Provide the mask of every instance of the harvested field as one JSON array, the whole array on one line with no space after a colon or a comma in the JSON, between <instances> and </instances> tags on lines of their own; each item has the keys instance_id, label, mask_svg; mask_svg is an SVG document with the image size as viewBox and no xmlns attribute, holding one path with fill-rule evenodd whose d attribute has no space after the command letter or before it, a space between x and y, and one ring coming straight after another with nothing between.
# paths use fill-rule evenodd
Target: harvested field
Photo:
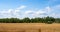
<instances>
[{"instance_id":1,"label":"harvested field","mask_svg":"<svg viewBox=\"0 0 60 32\"><path fill-rule=\"evenodd\" d=\"M0 23L0 32L60 32L60 24L57 24L53 23L55 24L50 24L38 23Z\"/></svg>"}]
</instances>

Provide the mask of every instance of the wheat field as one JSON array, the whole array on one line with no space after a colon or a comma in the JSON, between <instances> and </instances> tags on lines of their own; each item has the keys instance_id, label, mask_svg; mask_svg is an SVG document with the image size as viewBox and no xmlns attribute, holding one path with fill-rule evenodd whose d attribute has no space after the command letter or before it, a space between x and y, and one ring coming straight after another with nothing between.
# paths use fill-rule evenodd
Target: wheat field
<instances>
[{"instance_id":1,"label":"wheat field","mask_svg":"<svg viewBox=\"0 0 60 32\"><path fill-rule=\"evenodd\" d=\"M55 24L57 23L52 24L48 24L40 23L0 23L0 32L60 32L60 24Z\"/></svg>"}]
</instances>

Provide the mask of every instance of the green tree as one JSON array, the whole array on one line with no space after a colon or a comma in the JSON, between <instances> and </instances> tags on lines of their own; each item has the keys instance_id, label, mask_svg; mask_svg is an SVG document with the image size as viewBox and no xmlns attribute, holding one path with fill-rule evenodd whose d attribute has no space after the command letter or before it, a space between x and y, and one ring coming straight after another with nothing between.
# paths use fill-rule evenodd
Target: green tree
<instances>
[{"instance_id":1,"label":"green tree","mask_svg":"<svg viewBox=\"0 0 60 32\"><path fill-rule=\"evenodd\" d=\"M60 18L55 18L55 23L60 23Z\"/></svg>"},{"instance_id":2,"label":"green tree","mask_svg":"<svg viewBox=\"0 0 60 32\"><path fill-rule=\"evenodd\" d=\"M52 17L47 16L45 19L45 23L51 24L56 20Z\"/></svg>"},{"instance_id":3,"label":"green tree","mask_svg":"<svg viewBox=\"0 0 60 32\"><path fill-rule=\"evenodd\" d=\"M30 18L27 17L23 19L23 22L26 23L30 23Z\"/></svg>"}]
</instances>

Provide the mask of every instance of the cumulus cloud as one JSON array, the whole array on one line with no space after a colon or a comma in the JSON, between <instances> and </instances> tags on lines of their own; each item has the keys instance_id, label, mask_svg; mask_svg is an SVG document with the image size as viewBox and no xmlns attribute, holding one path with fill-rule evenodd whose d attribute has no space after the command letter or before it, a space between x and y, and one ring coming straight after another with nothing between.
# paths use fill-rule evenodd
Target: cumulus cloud
<instances>
[{"instance_id":1,"label":"cumulus cloud","mask_svg":"<svg viewBox=\"0 0 60 32\"><path fill-rule=\"evenodd\" d=\"M47 13L44 11L37 11L36 14L39 15L43 15Z\"/></svg>"},{"instance_id":2,"label":"cumulus cloud","mask_svg":"<svg viewBox=\"0 0 60 32\"><path fill-rule=\"evenodd\" d=\"M20 16L19 14L20 14L21 9L23 9L26 8L26 6L23 6L23 5L18 7L18 8L14 9L3 10L3 11L0 11L0 15L2 18L4 17L5 18L6 17L10 18L10 17L17 17ZM3 16L3 17L2 16Z\"/></svg>"},{"instance_id":3,"label":"cumulus cloud","mask_svg":"<svg viewBox=\"0 0 60 32\"><path fill-rule=\"evenodd\" d=\"M30 10L26 11L25 10L25 14L34 14L34 11Z\"/></svg>"},{"instance_id":4,"label":"cumulus cloud","mask_svg":"<svg viewBox=\"0 0 60 32\"><path fill-rule=\"evenodd\" d=\"M56 17L60 17L59 15L60 15L59 11L60 13L60 5L55 5L57 6L50 7L48 6L43 9L36 11L35 10L34 16L40 17L38 16L42 17L40 16L44 17L47 16Z\"/></svg>"},{"instance_id":5,"label":"cumulus cloud","mask_svg":"<svg viewBox=\"0 0 60 32\"><path fill-rule=\"evenodd\" d=\"M42 15L43 16L47 15L48 13L46 12L48 12L52 9L48 6L44 8L42 9L41 9L34 11L36 10L26 10L25 12L21 11L23 9L27 7L23 5L21 6L17 7L19 8L14 9L10 9L2 11L0 11L0 15L2 15L4 17L9 17L7 18L12 17L19 17L17 18L23 17L21 18L26 17L37 17Z\"/></svg>"},{"instance_id":6,"label":"cumulus cloud","mask_svg":"<svg viewBox=\"0 0 60 32\"><path fill-rule=\"evenodd\" d=\"M57 6L51 7L48 6L42 9L36 10L37 11L33 10L29 10L23 11L21 10L27 7L25 6L19 6L18 8L14 9L10 9L2 11L0 11L0 17L4 17L2 18L9 17L7 18L13 17L22 18L27 17L31 18L36 17L42 17L49 16L58 17L59 14L60 16L60 13L53 12L55 11L59 10L58 11L60 10L60 5L55 5Z\"/></svg>"},{"instance_id":7,"label":"cumulus cloud","mask_svg":"<svg viewBox=\"0 0 60 32\"><path fill-rule=\"evenodd\" d=\"M45 9L46 11L50 12L51 10L51 9L48 5Z\"/></svg>"},{"instance_id":8,"label":"cumulus cloud","mask_svg":"<svg viewBox=\"0 0 60 32\"><path fill-rule=\"evenodd\" d=\"M51 16L56 17L60 17L60 5L56 5L52 7L52 11Z\"/></svg>"},{"instance_id":9,"label":"cumulus cloud","mask_svg":"<svg viewBox=\"0 0 60 32\"><path fill-rule=\"evenodd\" d=\"M27 16L37 17L41 17L39 16L44 15L42 16L47 15L47 11L39 10L36 11L32 10L28 10L27 12L26 10L24 14Z\"/></svg>"},{"instance_id":10,"label":"cumulus cloud","mask_svg":"<svg viewBox=\"0 0 60 32\"><path fill-rule=\"evenodd\" d=\"M21 6L20 6L16 9L23 9L27 7L23 5Z\"/></svg>"},{"instance_id":11,"label":"cumulus cloud","mask_svg":"<svg viewBox=\"0 0 60 32\"><path fill-rule=\"evenodd\" d=\"M47 13L44 11L39 11L41 10L37 11L39 10L35 11L29 10L24 13L26 14L30 14L37 15Z\"/></svg>"}]
</instances>

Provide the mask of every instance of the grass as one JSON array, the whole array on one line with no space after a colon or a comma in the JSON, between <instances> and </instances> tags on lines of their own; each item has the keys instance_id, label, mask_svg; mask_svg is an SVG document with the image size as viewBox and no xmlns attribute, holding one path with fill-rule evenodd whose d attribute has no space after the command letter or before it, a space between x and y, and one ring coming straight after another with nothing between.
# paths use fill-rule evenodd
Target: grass
<instances>
[{"instance_id":1,"label":"grass","mask_svg":"<svg viewBox=\"0 0 60 32\"><path fill-rule=\"evenodd\" d=\"M60 24L55 24L57 23L52 24L48 24L40 23L0 23L0 32L60 32Z\"/></svg>"}]
</instances>

